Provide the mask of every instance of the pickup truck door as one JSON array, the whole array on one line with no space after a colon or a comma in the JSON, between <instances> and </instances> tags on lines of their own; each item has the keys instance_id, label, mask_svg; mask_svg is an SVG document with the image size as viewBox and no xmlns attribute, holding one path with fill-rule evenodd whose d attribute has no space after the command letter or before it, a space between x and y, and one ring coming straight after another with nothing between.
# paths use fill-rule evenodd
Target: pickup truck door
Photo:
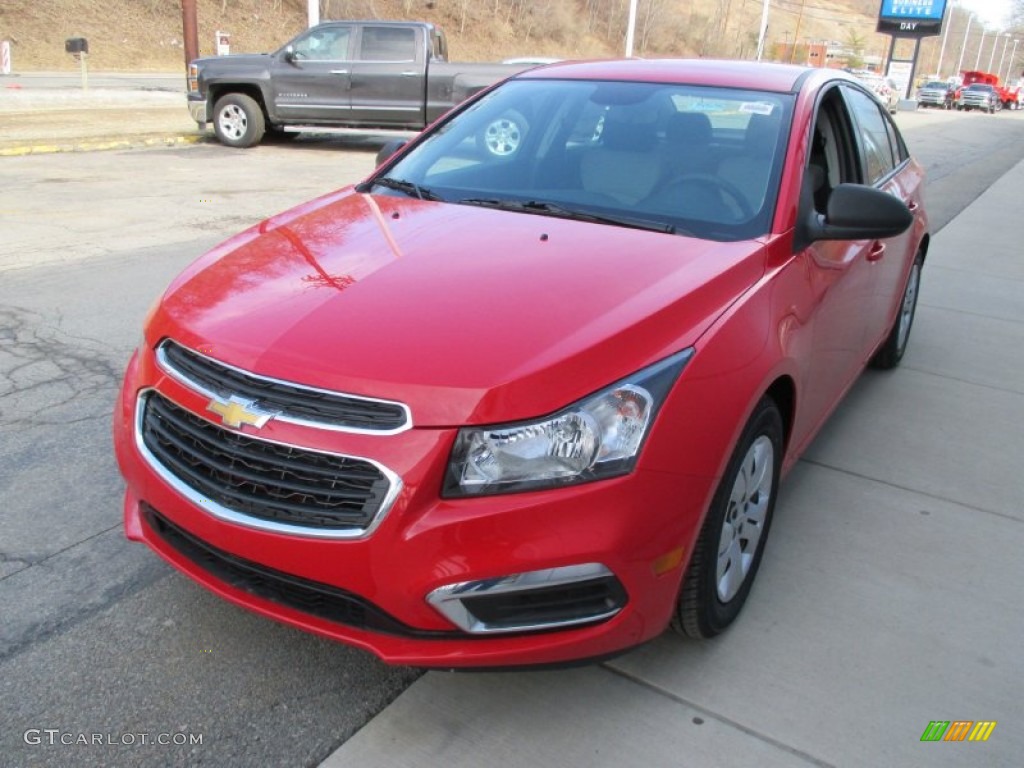
<instances>
[{"instance_id":1,"label":"pickup truck door","mask_svg":"<svg viewBox=\"0 0 1024 768\"><path fill-rule=\"evenodd\" d=\"M322 124L327 123L348 122L350 114L350 82L352 63L351 59L356 35L353 25L320 25L297 38L273 57L270 67L272 110L278 121L289 123L313 122Z\"/></svg>"},{"instance_id":2,"label":"pickup truck door","mask_svg":"<svg viewBox=\"0 0 1024 768\"><path fill-rule=\"evenodd\" d=\"M367 24L361 28L358 48L351 72L351 120L357 124L418 129L425 125L426 45L422 38L424 30L409 26Z\"/></svg>"}]
</instances>

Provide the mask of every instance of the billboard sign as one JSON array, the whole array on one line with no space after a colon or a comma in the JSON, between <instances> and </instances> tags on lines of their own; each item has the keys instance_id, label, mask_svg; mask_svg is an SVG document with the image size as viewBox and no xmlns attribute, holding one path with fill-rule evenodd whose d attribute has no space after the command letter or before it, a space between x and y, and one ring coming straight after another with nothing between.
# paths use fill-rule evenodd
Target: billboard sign
<instances>
[{"instance_id":1,"label":"billboard sign","mask_svg":"<svg viewBox=\"0 0 1024 768\"><path fill-rule=\"evenodd\" d=\"M948 0L882 0L877 28L878 32L899 36L912 37L920 37L940 35L942 24Z\"/></svg>"}]
</instances>

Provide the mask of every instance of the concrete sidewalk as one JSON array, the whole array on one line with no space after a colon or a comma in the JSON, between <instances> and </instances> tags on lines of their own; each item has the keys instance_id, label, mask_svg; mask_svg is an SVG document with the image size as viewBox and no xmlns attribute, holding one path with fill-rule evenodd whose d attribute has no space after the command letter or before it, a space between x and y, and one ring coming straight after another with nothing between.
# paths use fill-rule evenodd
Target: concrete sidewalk
<instances>
[{"instance_id":1,"label":"concrete sidewalk","mask_svg":"<svg viewBox=\"0 0 1024 768\"><path fill-rule=\"evenodd\" d=\"M935 237L925 268L922 292L909 350L899 370L865 374L782 488L773 529L756 586L739 621L725 636L701 645L668 635L610 663L570 671L481 674L427 673L322 764L328 768L535 766L752 766L1021 766L1024 762L1023 656L1024 490L1024 264L1014 223L1024 191L1024 163L1007 174ZM921 742L923 732L932 721L997 721L988 742Z\"/></svg>"}]
</instances>

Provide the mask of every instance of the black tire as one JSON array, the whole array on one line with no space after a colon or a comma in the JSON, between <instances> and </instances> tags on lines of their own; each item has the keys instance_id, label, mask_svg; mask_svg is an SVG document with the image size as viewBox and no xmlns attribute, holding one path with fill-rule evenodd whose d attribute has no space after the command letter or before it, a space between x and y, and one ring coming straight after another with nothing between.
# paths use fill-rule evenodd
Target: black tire
<instances>
[{"instance_id":1,"label":"black tire","mask_svg":"<svg viewBox=\"0 0 1024 768\"><path fill-rule=\"evenodd\" d=\"M782 417L775 402L767 396L760 400L741 435L711 504L684 578L672 624L675 630L686 636L697 639L710 638L724 631L738 616L753 584L764 550L777 497L784 439ZM743 566L735 565L736 561L730 561L723 574L719 574L720 548L727 527L742 556L751 558ZM770 487L766 492L759 482L756 491L748 496L749 484L745 482L741 503L735 503L733 498L738 479L753 470L764 480L764 471L770 471ZM753 526L745 514L751 506L762 507L759 524ZM742 536L743 532L757 529L756 543ZM729 585L727 573L739 574L740 582ZM744 540L751 550L743 552ZM723 584L730 594L722 595ZM764 455L769 445L771 456Z\"/></svg>"},{"instance_id":2,"label":"black tire","mask_svg":"<svg viewBox=\"0 0 1024 768\"><path fill-rule=\"evenodd\" d=\"M900 305L899 311L885 341L869 362L871 367L882 370L892 369L898 366L904 355L909 341L909 337L916 311L916 306L919 293L921 272L923 265L923 255L918 253L909 273Z\"/></svg>"},{"instance_id":3,"label":"black tire","mask_svg":"<svg viewBox=\"0 0 1024 768\"><path fill-rule=\"evenodd\" d=\"M246 148L259 144L265 132L265 119L260 105L250 96L240 93L229 93L219 98L214 107L213 122L215 133L219 141L227 146L238 148Z\"/></svg>"}]
</instances>

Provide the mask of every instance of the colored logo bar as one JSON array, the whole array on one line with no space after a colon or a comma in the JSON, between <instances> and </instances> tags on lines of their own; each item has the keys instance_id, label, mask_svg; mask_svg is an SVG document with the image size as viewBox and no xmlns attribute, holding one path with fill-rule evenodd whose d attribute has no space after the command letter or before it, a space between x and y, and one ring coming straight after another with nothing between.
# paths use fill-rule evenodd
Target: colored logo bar
<instances>
[{"instance_id":1,"label":"colored logo bar","mask_svg":"<svg viewBox=\"0 0 1024 768\"><path fill-rule=\"evenodd\" d=\"M997 725L997 721L930 721L919 740L923 742L942 741L987 741Z\"/></svg>"}]
</instances>

